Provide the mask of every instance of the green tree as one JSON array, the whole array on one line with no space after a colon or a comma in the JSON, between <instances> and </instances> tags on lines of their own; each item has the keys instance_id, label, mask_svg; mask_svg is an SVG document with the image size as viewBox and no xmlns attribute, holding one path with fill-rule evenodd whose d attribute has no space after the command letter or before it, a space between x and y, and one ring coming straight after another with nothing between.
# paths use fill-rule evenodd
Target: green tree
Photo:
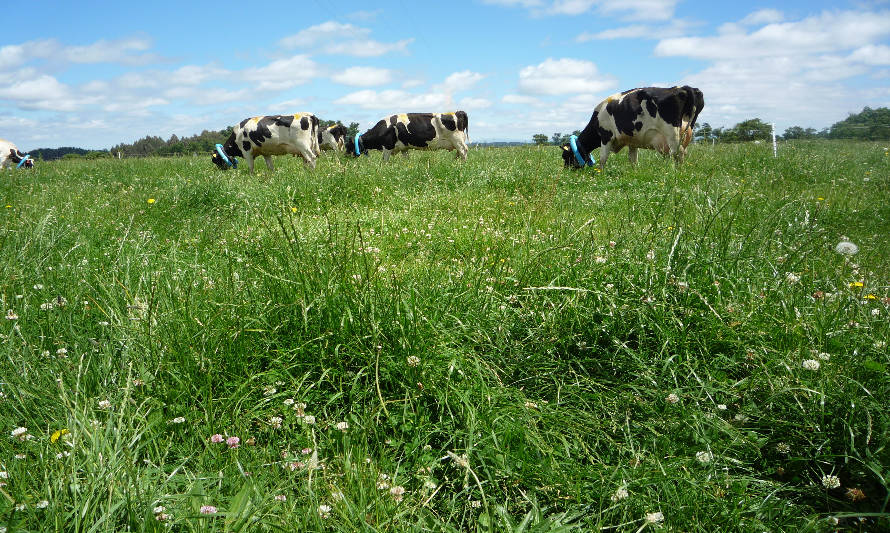
<instances>
[{"instance_id":1,"label":"green tree","mask_svg":"<svg viewBox=\"0 0 890 533\"><path fill-rule=\"evenodd\" d=\"M359 133L359 127L360 127L359 123L355 122L351 122L347 128L348 134L348 136L354 137L358 135Z\"/></svg>"},{"instance_id":2,"label":"green tree","mask_svg":"<svg viewBox=\"0 0 890 533\"><path fill-rule=\"evenodd\" d=\"M845 119L832 125L828 133L828 138L837 139L884 140L890 140L890 108L882 107L875 109L866 106L860 113L850 115Z\"/></svg>"},{"instance_id":3,"label":"green tree","mask_svg":"<svg viewBox=\"0 0 890 533\"><path fill-rule=\"evenodd\" d=\"M535 134L532 136L533 142L537 145L543 145L547 144L548 140L548 138L546 134Z\"/></svg>"}]
</instances>

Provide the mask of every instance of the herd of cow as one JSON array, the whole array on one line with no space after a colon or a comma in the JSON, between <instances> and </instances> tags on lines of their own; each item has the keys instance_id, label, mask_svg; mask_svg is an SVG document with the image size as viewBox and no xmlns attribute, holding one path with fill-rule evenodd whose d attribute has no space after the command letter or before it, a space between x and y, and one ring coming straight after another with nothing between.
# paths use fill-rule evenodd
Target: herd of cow
<instances>
[{"instance_id":1,"label":"herd of cow","mask_svg":"<svg viewBox=\"0 0 890 533\"><path fill-rule=\"evenodd\" d=\"M210 158L221 169L236 168L238 157L245 159L252 174L256 156L263 156L269 170L273 170L272 156L289 154L302 157L306 165L313 169L322 150L339 150L353 156L359 156L371 150L381 150L385 161L392 154L414 149L438 149L455 150L459 159L466 160L468 151L468 115L463 111L443 113L418 113L396 114L380 120L365 133L351 138L342 123L320 130L318 117L310 113L254 117L240 121L224 144L218 144ZM671 154L677 162L682 162L698 117L704 105L703 93L698 89L688 86L667 88L650 87L633 89L612 95L597 105L587 126L562 147L563 166L577 168L596 165L594 150L600 149L599 168L603 169L610 152L618 152L627 145L631 162L636 163L638 149L654 149L666 156ZM27 168L34 166L31 158L11 143L0 138L0 170L8 165Z\"/></svg>"}]
</instances>

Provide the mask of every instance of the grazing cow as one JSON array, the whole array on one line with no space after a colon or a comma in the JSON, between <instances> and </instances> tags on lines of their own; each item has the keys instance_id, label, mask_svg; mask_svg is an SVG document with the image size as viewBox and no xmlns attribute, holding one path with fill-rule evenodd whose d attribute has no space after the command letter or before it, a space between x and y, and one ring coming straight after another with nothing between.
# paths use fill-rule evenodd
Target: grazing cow
<instances>
[{"instance_id":1,"label":"grazing cow","mask_svg":"<svg viewBox=\"0 0 890 533\"><path fill-rule=\"evenodd\" d=\"M638 148L650 148L673 155L676 161L682 162L697 118L704 105L703 94L699 89L687 86L667 88L650 87L634 89L612 95L596 106L589 123L574 141L575 147L568 144L563 146L562 156L565 166L576 168L593 164L592 152L600 147L600 169L602 170L610 152L618 152L625 146L629 146L629 157L632 163L636 162Z\"/></svg>"},{"instance_id":2,"label":"grazing cow","mask_svg":"<svg viewBox=\"0 0 890 533\"><path fill-rule=\"evenodd\" d=\"M345 146L345 138L348 133L347 127L339 123L318 131L318 141L320 149L324 151L330 150L337 151L343 151Z\"/></svg>"},{"instance_id":3,"label":"grazing cow","mask_svg":"<svg viewBox=\"0 0 890 533\"><path fill-rule=\"evenodd\" d=\"M261 155L265 160L268 170L274 170L271 156L289 154L300 155L308 166L314 170L317 156L320 152L318 140L318 118L310 113L297 113L292 115L279 115L255 117L243 120L239 123L224 144L217 146L211 157L213 163L223 170L237 166L237 157L244 157L248 163L249 174L253 172L255 157Z\"/></svg>"},{"instance_id":4,"label":"grazing cow","mask_svg":"<svg viewBox=\"0 0 890 533\"><path fill-rule=\"evenodd\" d=\"M373 127L363 134L354 138L348 138L346 142L347 153L356 156L371 150L382 150L384 160L388 159L391 153L397 153L413 149L421 149L432 150L439 149L456 150L459 158L466 161L468 149L468 118L464 110L446 113L416 113L398 114L382 119Z\"/></svg>"},{"instance_id":5,"label":"grazing cow","mask_svg":"<svg viewBox=\"0 0 890 533\"><path fill-rule=\"evenodd\" d=\"M22 152L12 143L3 139L0 139L0 169L4 169L7 165L11 167L14 165L17 168L33 168L33 161L28 154Z\"/></svg>"}]
</instances>

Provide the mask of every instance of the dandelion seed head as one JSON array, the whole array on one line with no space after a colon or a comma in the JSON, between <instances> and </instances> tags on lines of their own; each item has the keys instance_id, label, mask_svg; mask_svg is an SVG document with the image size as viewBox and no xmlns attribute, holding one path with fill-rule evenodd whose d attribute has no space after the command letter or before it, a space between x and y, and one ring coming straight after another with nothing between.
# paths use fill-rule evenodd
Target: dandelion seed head
<instances>
[{"instance_id":1,"label":"dandelion seed head","mask_svg":"<svg viewBox=\"0 0 890 533\"><path fill-rule=\"evenodd\" d=\"M849 241L843 240L838 243L835 248L835 251L840 254L847 256L852 256L859 252L859 246L854 243Z\"/></svg>"}]
</instances>

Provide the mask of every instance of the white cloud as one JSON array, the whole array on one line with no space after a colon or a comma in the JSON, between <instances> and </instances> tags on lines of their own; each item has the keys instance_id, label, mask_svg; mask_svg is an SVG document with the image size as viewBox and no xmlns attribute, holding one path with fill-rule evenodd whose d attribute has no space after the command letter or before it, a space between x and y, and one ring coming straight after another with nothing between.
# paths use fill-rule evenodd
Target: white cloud
<instances>
[{"instance_id":1,"label":"white cloud","mask_svg":"<svg viewBox=\"0 0 890 533\"><path fill-rule=\"evenodd\" d=\"M534 95L554 95L578 93L598 93L616 87L617 83L613 77L599 74L595 64L588 61L565 58L561 59L549 58L538 65L525 67L519 71L519 88L522 93Z\"/></svg>"},{"instance_id":2,"label":"white cloud","mask_svg":"<svg viewBox=\"0 0 890 533\"><path fill-rule=\"evenodd\" d=\"M490 100L483 98L467 97L462 99L458 102L457 107L464 110L483 109L488 108L492 106L492 102Z\"/></svg>"},{"instance_id":3,"label":"white cloud","mask_svg":"<svg viewBox=\"0 0 890 533\"><path fill-rule=\"evenodd\" d=\"M244 79L256 83L255 88L259 90L283 90L307 83L313 78L319 76L320 72L315 62L306 55L299 54L288 58L276 60L264 66L251 68L240 71L239 76Z\"/></svg>"},{"instance_id":4,"label":"white cloud","mask_svg":"<svg viewBox=\"0 0 890 533\"><path fill-rule=\"evenodd\" d=\"M682 56L703 59L719 60L810 53L822 53L865 46L890 34L890 12L875 13L857 12L825 12L796 22L772 23L748 34L738 25L725 25L719 35L711 37L685 37L665 39L656 44L655 54L661 56Z\"/></svg>"},{"instance_id":5,"label":"white cloud","mask_svg":"<svg viewBox=\"0 0 890 533\"><path fill-rule=\"evenodd\" d=\"M454 107L449 95L441 93L413 94L402 90L385 90L381 91L363 90L348 94L333 102L339 105L354 105L364 109L385 109L392 113L419 110L424 110L432 112Z\"/></svg>"},{"instance_id":6,"label":"white cloud","mask_svg":"<svg viewBox=\"0 0 890 533\"><path fill-rule=\"evenodd\" d=\"M357 67L350 67L330 77L332 80L338 83L351 86L368 87L387 84L392 80L392 71L384 68L355 66Z\"/></svg>"},{"instance_id":7,"label":"white cloud","mask_svg":"<svg viewBox=\"0 0 890 533\"><path fill-rule=\"evenodd\" d=\"M637 20L667 20L673 17L676 5L680 0L553 0L546 2L539 0L484 0L485 3L510 7L518 7L528 9L532 15L538 16L555 15L579 15L595 9L599 14L610 15L616 14L622 18Z\"/></svg>"},{"instance_id":8,"label":"white cloud","mask_svg":"<svg viewBox=\"0 0 890 533\"><path fill-rule=\"evenodd\" d=\"M346 55L358 57L375 57L394 52L405 52L414 39L405 39L389 43L384 43L370 39L371 30L350 24L329 21L318 25L310 27L280 40L279 45L287 49L302 48L312 49L324 54L339 55Z\"/></svg>"},{"instance_id":9,"label":"white cloud","mask_svg":"<svg viewBox=\"0 0 890 533\"><path fill-rule=\"evenodd\" d=\"M652 28L645 25L631 25L622 27L605 30L595 33L591 33L585 32L579 35L575 39L576 42L585 42L593 40L608 40L622 38L628 38L649 37L653 35ZM664 35L659 35L660 39Z\"/></svg>"},{"instance_id":10,"label":"white cloud","mask_svg":"<svg viewBox=\"0 0 890 533\"><path fill-rule=\"evenodd\" d=\"M869 44L853 51L850 55L848 59L852 61L874 66L883 66L890 65L890 46L881 44L877 45Z\"/></svg>"},{"instance_id":11,"label":"white cloud","mask_svg":"<svg viewBox=\"0 0 890 533\"><path fill-rule=\"evenodd\" d=\"M521 105L526 106L536 106L544 104L540 99L531 96L525 95L507 94L502 97L502 102L509 104Z\"/></svg>"},{"instance_id":12,"label":"white cloud","mask_svg":"<svg viewBox=\"0 0 890 533\"><path fill-rule=\"evenodd\" d=\"M480 81L485 78L485 75L467 70L453 73L446 78L443 83L435 88L440 91L450 93L468 90Z\"/></svg>"},{"instance_id":13,"label":"white cloud","mask_svg":"<svg viewBox=\"0 0 890 533\"><path fill-rule=\"evenodd\" d=\"M741 20L739 23L745 25L755 25L782 22L784 19L784 15L780 11L773 9L760 9L760 10L753 12Z\"/></svg>"}]
</instances>

